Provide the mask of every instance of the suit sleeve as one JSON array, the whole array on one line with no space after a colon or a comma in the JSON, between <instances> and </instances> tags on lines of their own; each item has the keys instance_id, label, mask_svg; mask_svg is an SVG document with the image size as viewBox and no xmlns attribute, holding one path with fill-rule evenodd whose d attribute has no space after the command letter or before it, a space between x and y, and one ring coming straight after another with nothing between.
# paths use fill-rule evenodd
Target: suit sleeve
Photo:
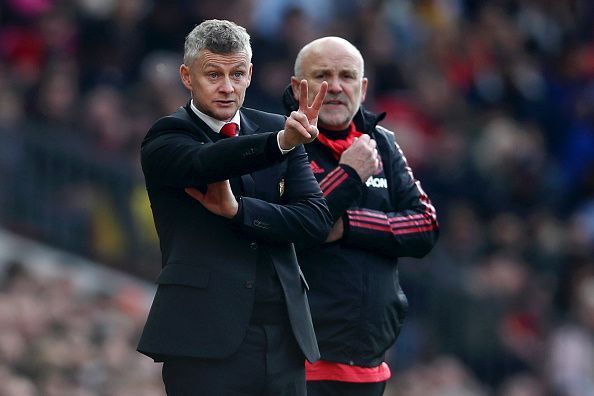
<instances>
[{"instance_id":1,"label":"suit sleeve","mask_svg":"<svg viewBox=\"0 0 594 396\"><path fill-rule=\"evenodd\" d=\"M189 132L191 127L181 120L171 117L165 117L156 123L150 130L142 144L141 151L141 163L148 187L164 186L182 188L190 186L204 187L209 184L256 171L280 161L284 158L279 149L276 140L277 132L271 132L238 137L231 139L225 139L214 143L201 141L197 135Z\"/></svg>"},{"instance_id":2,"label":"suit sleeve","mask_svg":"<svg viewBox=\"0 0 594 396\"><path fill-rule=\"evenodd\" d=\"M303 146L298 146L288 154L287 172L285 176L285 190L279 203L272 203L251 197L242 197L240 211L233 221L243 231L255 237L270 241L309 244L313 242L319 243L325 240L332 224L330 214L317 182L310 168Z\"/></svg>"},{"instance_id":3,"label":"suit sleeve","mask_svg":"<svg viewBox=\"0 0 594 396\"><path fill-rule=\"evenodd\" d=\"M389 165L392 169L384 171L393 175L390 181L390 194L393 210L386 212L355 206L365 186L353 169L344 165L340 165L323 179L320 184L329 206L334 221L340 217L344 220L345 231L341 244L372 251L391 257L422 257L430 251L438 237L438 226L435 210L429 198L422 189L420 182L416 180L399 146L392 139L391 142L395 148L388 164L384 161L384 166Z\"/></svg>"}]
</instances>

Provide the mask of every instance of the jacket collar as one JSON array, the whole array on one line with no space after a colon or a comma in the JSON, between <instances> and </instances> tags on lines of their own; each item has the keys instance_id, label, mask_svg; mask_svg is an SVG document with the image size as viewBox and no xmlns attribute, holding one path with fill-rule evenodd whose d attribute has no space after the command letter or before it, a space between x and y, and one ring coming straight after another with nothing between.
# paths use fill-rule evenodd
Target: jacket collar
<instances>
[{"instance_id":1,"label":"jacket collar","mask_svg":"<svg viewBox=\"0 0 594 396\"><path fill-rule=\"evenodd\" d=\"M184 107L177 111L185 111L189 116L196 126L197 126L201 129L210 133L215 133L218 137L218 134L214 131L201 119L196 114L191 108L191 103L189 100ZM239 111L240 115L240 119L241 126L240 131L240 135L250 135L256 132L260 127L252 120L245 115L241 110L241 107Z\"/></svg>"},{"instance_id":2,"label":"jacket collar","mask_svg":"<svg viewBox=\"0 0 594 396\"><path fill-rule=\"evenodd\" d=\"M241 126L242 124L240 134L243 135L250 135L255 133L255 132L261 127L257 124L251 119L246 116L245 112L242 112L240 108Z\"/></svg>"},{"instance_id":3,"label":"jacket collar","mask_svg":"<svg viewBox=\"0 0 594 396\"><path fill-rule=\"evenodd\" d=\"M231 122L237 124L241 130L241 121L240 112L238 111L235 113L231 120L227 121L221 121L214 118L200 111L195 105L192 99L190 101L190 107L192 111L210 127L210 129L216 132L220 132L221 129L226 123Z\"/></svg>"}]
</instances>

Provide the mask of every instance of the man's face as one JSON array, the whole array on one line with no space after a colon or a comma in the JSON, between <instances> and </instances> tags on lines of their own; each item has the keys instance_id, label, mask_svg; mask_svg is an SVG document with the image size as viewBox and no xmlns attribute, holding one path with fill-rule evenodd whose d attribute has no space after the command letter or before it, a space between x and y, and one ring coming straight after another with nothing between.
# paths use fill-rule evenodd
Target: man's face
<instances>
[{"instance_id":1,"label":"man's face","mask_svg":"<svg viewBox=\"0 0 594 396\"><path fill-rule=\"evenodd\" d=\"M342 130L348 127L365 97L367 85L367 79L362 77L362 62L357 53L350 48L341 43L333 42L326 42L309 51L303 58L302 65L303 78L308 81L308 100L310 104L318 92L323 81L328 81L328 91L319 114L318 125L330 130ZM298 98L300 78L292 77L291 83L294 96Z\"/></svg>"},{"instance_id":2,"label":"man's face","mask_svg":"<svg viewBox=\"0 0 594 396\"><path fill-rule=\"evenodd\" d=\"M251 83L252 66L247 55L244 51L231 54L217 54L203 49L190 66L182 64L180 68L181 79L186 88L191 91L194 104L200 111L220 121L229 121L244 102L246 89Z\"/></svg>"}]
</instances>

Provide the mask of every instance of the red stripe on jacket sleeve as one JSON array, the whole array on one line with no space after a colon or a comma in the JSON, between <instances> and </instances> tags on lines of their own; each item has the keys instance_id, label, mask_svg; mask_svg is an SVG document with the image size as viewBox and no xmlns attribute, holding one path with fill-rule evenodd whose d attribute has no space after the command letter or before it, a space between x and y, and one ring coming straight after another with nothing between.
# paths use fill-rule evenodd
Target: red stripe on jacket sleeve
<instances>
[{"instance_id":1,"label":"red stripe on jacket sleeve","mask_svg":"<svg viewBox=\"0 0 594 396\"><path fill-rule=\"evenodd\" d=\"M401 235L415 233L425 232L433 230L437 228L437 224L435 220L434 209L432 216L431 210L427 207L431 205L426 205L426 213L405 216L389 217L385 214L380 212L375 212L364 210L347 210L347 214L350 226L371 230L385 232L394 235Z\"/></svg>"},{"instance_id":2,"label":"red stripe on jacket sleeve","mask_svg":"<svg viewBox=\"0 0 594 396\"><path fill-rule=\"evenodd\" d=\"M322 191L324 196L328 195L337 187L348 178L348 174L341 167L337 167L326 176L320 183L320 187Z\"/></svg>"}]
</instances>

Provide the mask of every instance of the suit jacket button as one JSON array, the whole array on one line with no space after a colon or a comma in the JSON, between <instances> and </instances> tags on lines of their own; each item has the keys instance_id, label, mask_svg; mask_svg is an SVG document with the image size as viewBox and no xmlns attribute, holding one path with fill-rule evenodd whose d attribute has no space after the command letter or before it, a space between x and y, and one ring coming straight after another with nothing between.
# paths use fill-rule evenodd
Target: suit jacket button
<instances>
[{"instance_id":1,"label":"suit jacket button","mask_svg":"<svg viewBox=\"0 0 594 396\"><path fill-rule=\"evenodd\" d=\"M254 282L252 281L246 281L244 284L245 288L248 289L252 289L254 286Z\"/></svg>"},{"instance_id":2,"label":"suit jacket button","mask_svg":"<svg viewBox=\"0 0 594 396\"><path fill-rule=\"evenodd\" d=\"M251 242L250 244L250 248L253 250L257 250L258 248L258 244L255 242Z\"/></svg>"}]
</instances>

